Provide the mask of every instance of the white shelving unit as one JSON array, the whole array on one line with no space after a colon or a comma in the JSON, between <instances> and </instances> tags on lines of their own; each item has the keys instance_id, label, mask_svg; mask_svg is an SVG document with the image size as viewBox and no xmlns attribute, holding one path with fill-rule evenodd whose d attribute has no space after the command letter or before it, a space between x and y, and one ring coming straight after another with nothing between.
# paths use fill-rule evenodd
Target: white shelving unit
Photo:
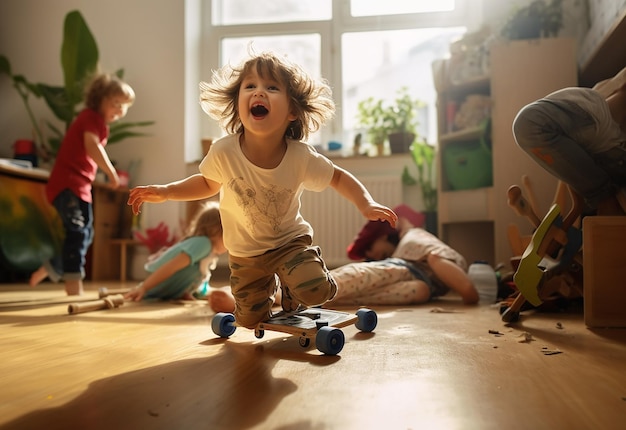
<instances>
[{"instance_id":1,"label":"white shelving unit","mask_svg":"<svg viewBox=\"0 0 626 430\"><path fill-rule=\"evenodd\" d=\"M507 231L510 224L516 224L522 235L529 235L533 232L530 223L516 214L507 204L507 190L513 184L522 184L522 175L530 176L535 198L538 203L537 213L541 219L553 201L557 181L532 160L516 145L512 132L512 124L516 115L523 106L557 89L577 85L577 66L575 41L566 37L523 41L512 41L493 45L490 50L490 76L478 77L466 82L454 85L450 84L439 92L438 103L439 118L438 179L439 197L438 212L439 234L442 239L465 256L469 263L478 260L485 260L494 265L502 262L508 264L513 255L508 240ZM448 133L446 110L449 101L461 102L471 93L491 96L491 165L493 172L493 184L482 188L459 190L452 190L446 175L443 158L447 145L452 143L473 142L481 138L482 129L475 128Z\"/></svg>"}]
</instances>

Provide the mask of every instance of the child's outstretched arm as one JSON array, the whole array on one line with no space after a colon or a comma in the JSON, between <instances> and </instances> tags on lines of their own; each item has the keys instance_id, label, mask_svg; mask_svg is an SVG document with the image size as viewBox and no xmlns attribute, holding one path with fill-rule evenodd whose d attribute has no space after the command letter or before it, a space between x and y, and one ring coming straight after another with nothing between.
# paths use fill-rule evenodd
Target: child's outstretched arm
<instances>
[{"instance_id":1,"label":"child's outstretched arm","mask_svg":"<svg viewBox=\"0 0 626 430\"><path fill-rule=\"evenodd\" d=\"M207 179L200 174L196 174L182 180L163 185L138 186L130 190L129 198L127 204L131 205L134 214L140 213L141 205L146 202L151 203L160 203L168 200L181 201L187 201L198 200L208 198L217 194L221 188L221 184Z\"/></svg>"},{"instance_id":2,"label":"child's outstretched arm","mask_svg":"<svg viewBox=\"0 0 626 430\"><path fill-rule=\"evenodd\" d=\"M342 168L335 166L335 170L330 185L344 197L355 205L365 218L369 220L380 220L389 222L392 227L395 227L398 218L394 211L389 208L374 201L370 194L363 184L350 173Z\"/></svg>"},{"instance_id":3,"label":"child's outstretched arm","mask_svg":"<svg viewBox=\"0 0 626 430\"><path fill-rule=\"evenodd\" d=\"M465 271L454 262L431 252L427 257L427 263L432 270L435 276L439 278L446 286L460 295L465 304L476 304L479 300L479 295L473 283Z\"/></svg>"},{"instance_id":4,"label":"child's outstretched arm","mask_svg":"<svg viewBox=\"0 0 626 430\"><path fill-rule=\"evenodd\" d=\"M165 263L155 271L148 276L145 280L136 287L124 295L125 299L135 301L139 301L142 299L146 292L158 285L162 282L175 274L175 273L191 264L191 258L186 252L180 252L177 256Z\"/></svg>"}]
</instances>

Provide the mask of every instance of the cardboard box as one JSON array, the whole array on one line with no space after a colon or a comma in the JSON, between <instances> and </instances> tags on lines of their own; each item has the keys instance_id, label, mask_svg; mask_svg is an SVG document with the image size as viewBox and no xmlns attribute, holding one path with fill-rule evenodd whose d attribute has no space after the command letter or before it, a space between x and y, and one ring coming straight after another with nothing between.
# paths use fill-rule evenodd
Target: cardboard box
<instances>
[{"instance_id":1,"label":"cardboard box","mask_svg":"<svg viewBox=\"0 0 626 430\"><path fill-rule=\"evenodd\" d=\"M589 327L626 327L626 217L618 216L590 216L583 219L583 274L584 316L585 324Z\"/></svg>"}]
</instances>

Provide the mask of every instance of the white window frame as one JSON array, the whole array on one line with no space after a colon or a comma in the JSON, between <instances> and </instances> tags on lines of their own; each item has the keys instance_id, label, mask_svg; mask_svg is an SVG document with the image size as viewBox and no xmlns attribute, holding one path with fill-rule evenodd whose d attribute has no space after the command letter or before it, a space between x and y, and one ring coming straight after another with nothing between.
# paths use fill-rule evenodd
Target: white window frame
<instances>
[{"instance_id":1,"label":"white window frame","mask_svg":"<svg viewBox=\"0 0 626 430\"><path fill-rule=\"evenodd\" d=\"M465 27L469 29L476 27L480 10L475 7L476 0L457 0L455 11L360 17L351 17L350 12L350 0L332 0L333 19L329 21L314 21L256 24L212 26L211 0L204 0L201 4L201 19L202 23L200 47L201 54L200 69L200 80L211 80L211 71L219 67L219 41L224 38L231 37L260 36L272 36L284 34L296 34L319 33L321 37L321 75L330 82L338 109L336 117L320 131L322 142L328 142L333 136L342 135L341 99L343 92L342 79L341 42L342 34L347 32L370 31L401 30L437 27ZM201 120L201 132L203 136L219 137L224 133L214 120Z\"/></svg>"}]
</instances>

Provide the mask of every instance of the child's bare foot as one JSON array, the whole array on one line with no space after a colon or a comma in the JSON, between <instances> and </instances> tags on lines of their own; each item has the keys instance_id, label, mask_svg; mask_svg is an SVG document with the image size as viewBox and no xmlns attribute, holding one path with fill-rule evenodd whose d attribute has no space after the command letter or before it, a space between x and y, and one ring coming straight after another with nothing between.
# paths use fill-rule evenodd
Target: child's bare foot
<instances>
[{"instance_id":1,"label":"child's bare foot","mask_svg":"<svg viewBox=\"0 0 626 430\"><path fill-rule=\"evenodd\" d=\"M78 280L73 279L71 280L66 280L65 283L65 290L68 296L69 295L82 295L84 291L83 290L83 285L82 280L78 279Z\"/></svg>"},{"instance_id":2,"label":"child's bare foot","mask_svg":"<svg viewBox=\"0 0 626 430\"><path fill-rule=\"evenodd\" d=\"M42 266L30 275L29 283L30 287L34 287L41 283L44 279L48 277L48 274L44 266Z\"/></svg>"},{"instance_id":3,"label":"child's bare foot","mask_svg":"<svg viewBox=\"0 0 626 430\"><path fill-rule=\"evenodd\" d=\"M216 289L211 291L207 297L208 304L214 312L234 312L235 306L235 302L234 298L230 292L220 289Z\"/></svg>"}]
</instances>

